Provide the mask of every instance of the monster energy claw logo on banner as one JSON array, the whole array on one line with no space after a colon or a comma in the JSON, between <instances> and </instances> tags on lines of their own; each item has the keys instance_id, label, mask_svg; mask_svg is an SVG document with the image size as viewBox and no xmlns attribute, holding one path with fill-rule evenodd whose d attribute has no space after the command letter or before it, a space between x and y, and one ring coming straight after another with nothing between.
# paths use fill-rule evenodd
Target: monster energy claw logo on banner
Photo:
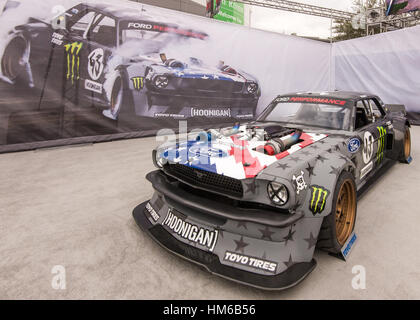
<instances>
[{"instance_id":1,"label":"monster energy claw logo on banner","mask_svg":"<svg viewBox=\"0 0 420 320\"><path fill-rule=\"evenodd\" d=\"M314 186L311 186L311 194L310 207L309 207L311 211L314 215L319 214L321 214L325 208L326 201L328 197L330 192L326 189L322 187L316 185L312 185Z\"/></svg>"},{"instance_id":2,"label":"monster energy claw logo on banner","mask_svg":"<svg viewBox=\"0 0 420 320\"><path fill-rule=\"evenodd\" d=\"M134 89L139 91L143 89L144 87L144 77L134 77L130 79L132 80Z\"/></svg>"},{"instance_id":3,"label":"monster energy claw logo on banner","mask_svg":"<svg viewBox=\"0 0 420 320\"><path fill-rule=\"evenodd\" d=\"M79 53L83 46L83 43L79 42L73 42L75 43L68 44L64 46L67 53L67 80L71 79L72 83L73 84L74 84L74 80L79 80L80 78L80 58Z\"/></svg>"},{"instance_id":4,"label":"monster energy claw logo on banner","mask_svg":"<svg viewBox=\"0 0 420 320\"><path fill-rule=\"evenodd\" d=\"M386 144L386 136L387 132L385 128L383 127L377 127L379 134L377 157L377 162L378 164L382 162L384 156L384 152Z\"/></svg>"}]
</instances>

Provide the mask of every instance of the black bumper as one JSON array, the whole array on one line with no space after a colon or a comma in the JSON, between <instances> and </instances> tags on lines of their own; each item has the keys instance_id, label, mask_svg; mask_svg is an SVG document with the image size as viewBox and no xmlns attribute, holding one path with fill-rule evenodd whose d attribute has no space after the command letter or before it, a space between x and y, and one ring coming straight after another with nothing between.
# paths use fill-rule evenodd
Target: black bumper
<instances>
[{"instance_id":1,"label":"black bumper","mask_svg":"<svg viewBox=\"0 0 420 320\"><path fill-rule=\"evenodd\" d=\"M304 217L304 213L300 211L292 215L288 214L280 214L277 212L268 210L246 209L242 209L220 203L216 201L197 196L184 191L171 184L166 175L162 171L159 170L148 173L146 179L151 182L154 189L164 196L166 202L183 211L188 211L192 209L209 215L215 217L240 221L252 222L273 227L283 228L294 224Z\"/></svg>"},{"instance_id":2,"label":"black bumper","mask_svg":"<svg viewBox=\"0 0 420 320\"><path fill-rule=\"evenodd\" d=\"M221 264L218 256L212 253L184 244L176 239L160 225L152 225L149 221L145 214L146 201L135 208L133 212L133 216L138 226L145 231L158 243L166 249L173 253L193 262L200 265L212 273L228 279L262 289L271 290L281 290L289 288L296 285L304 279L316 266L316 262L313 258L310 262L295 263L284 272L276 275L262 275L241 270Z\"/></svg>"}]
</instances>

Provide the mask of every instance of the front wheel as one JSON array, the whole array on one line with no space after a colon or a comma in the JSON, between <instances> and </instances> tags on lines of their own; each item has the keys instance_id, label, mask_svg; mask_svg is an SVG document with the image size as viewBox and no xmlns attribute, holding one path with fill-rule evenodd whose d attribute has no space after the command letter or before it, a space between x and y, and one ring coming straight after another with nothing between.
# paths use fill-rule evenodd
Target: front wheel
<instances>
[{"instance_id":1,"label":"front wheel","mask_svg":"<svg viewBox=\"0 0 420 320\"><path fill-rule=\"evenodd\" d=\"M5 49L1 62L2 71L3 75L7 77L10 81L14 82L22 78L25 72L25 66L24 59L26 48L26 44L24 39L19 37L12 39Z\"/></svg>"},{"instance_id":2,"label":"front wheel","mask_svg":"<svg viewBox=\"0 0 420 320\"><path fill-rule=\"evenodd\" d=\"M332 211L329 215L324 218L318 238L317 247L326 251L333 253L339 253L354 229L356 220L357 206L356 188L353 176L349 172L345 171L340 174L334 193Z\"/></svg>"}]
</instances>

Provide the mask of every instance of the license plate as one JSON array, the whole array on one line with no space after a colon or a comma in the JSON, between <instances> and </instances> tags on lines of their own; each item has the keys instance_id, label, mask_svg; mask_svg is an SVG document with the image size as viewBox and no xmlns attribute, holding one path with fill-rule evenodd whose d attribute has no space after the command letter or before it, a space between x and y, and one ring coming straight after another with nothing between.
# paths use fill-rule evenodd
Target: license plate
<instances>
[{"instance_id":1,"label":"license plate","mask_svg":"<svg viewBox=\"0 0 420 320\"><path fill-rule=\"evenodd\" d=\"M179 212L174 209L169 209L166 217L162 225L176 237L188 242L189 241L195 243L211 252L213 251L217 242L218 236L218 230L213 229L209 229L186 221L186 216Z\"/></svg>"}]
</instances>

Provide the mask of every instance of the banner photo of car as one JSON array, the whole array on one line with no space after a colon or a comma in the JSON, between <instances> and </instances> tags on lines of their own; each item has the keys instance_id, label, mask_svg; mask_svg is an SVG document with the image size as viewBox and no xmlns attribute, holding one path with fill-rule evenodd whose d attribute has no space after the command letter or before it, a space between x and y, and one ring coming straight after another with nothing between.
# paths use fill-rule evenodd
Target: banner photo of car
<instances>
[{"instance_id":1,"label":"banner photo of car","mask_svg":"<svg viewBox=\"0 0 420 320\"><path fill-rule=\"evenodd\" d=\"M104 1L82 2L75 0L49 1L2 1L0 56L1 62L0 89L2 93L0 117L0 152L28 149L44 146L113 139L154 134L161 128L177 128L179 120L188 120L188 125L199 127L216 123L253 120L279 93L301 90L327 90L330 84L330 44L260 31L197 16L127 1Z\"/></svg>"},{"instance_id":2,"label":"banner photo of car","mask_svg":"<svg viewBox=\"0 0 420 320\"><path fill-rule=\"evenodd\" d=\"M409 12L416 11L420 9L420 0L388 0L386 1L387 7L387 15L391 15L404 13Z\"/></svg>"}]
</instances>

